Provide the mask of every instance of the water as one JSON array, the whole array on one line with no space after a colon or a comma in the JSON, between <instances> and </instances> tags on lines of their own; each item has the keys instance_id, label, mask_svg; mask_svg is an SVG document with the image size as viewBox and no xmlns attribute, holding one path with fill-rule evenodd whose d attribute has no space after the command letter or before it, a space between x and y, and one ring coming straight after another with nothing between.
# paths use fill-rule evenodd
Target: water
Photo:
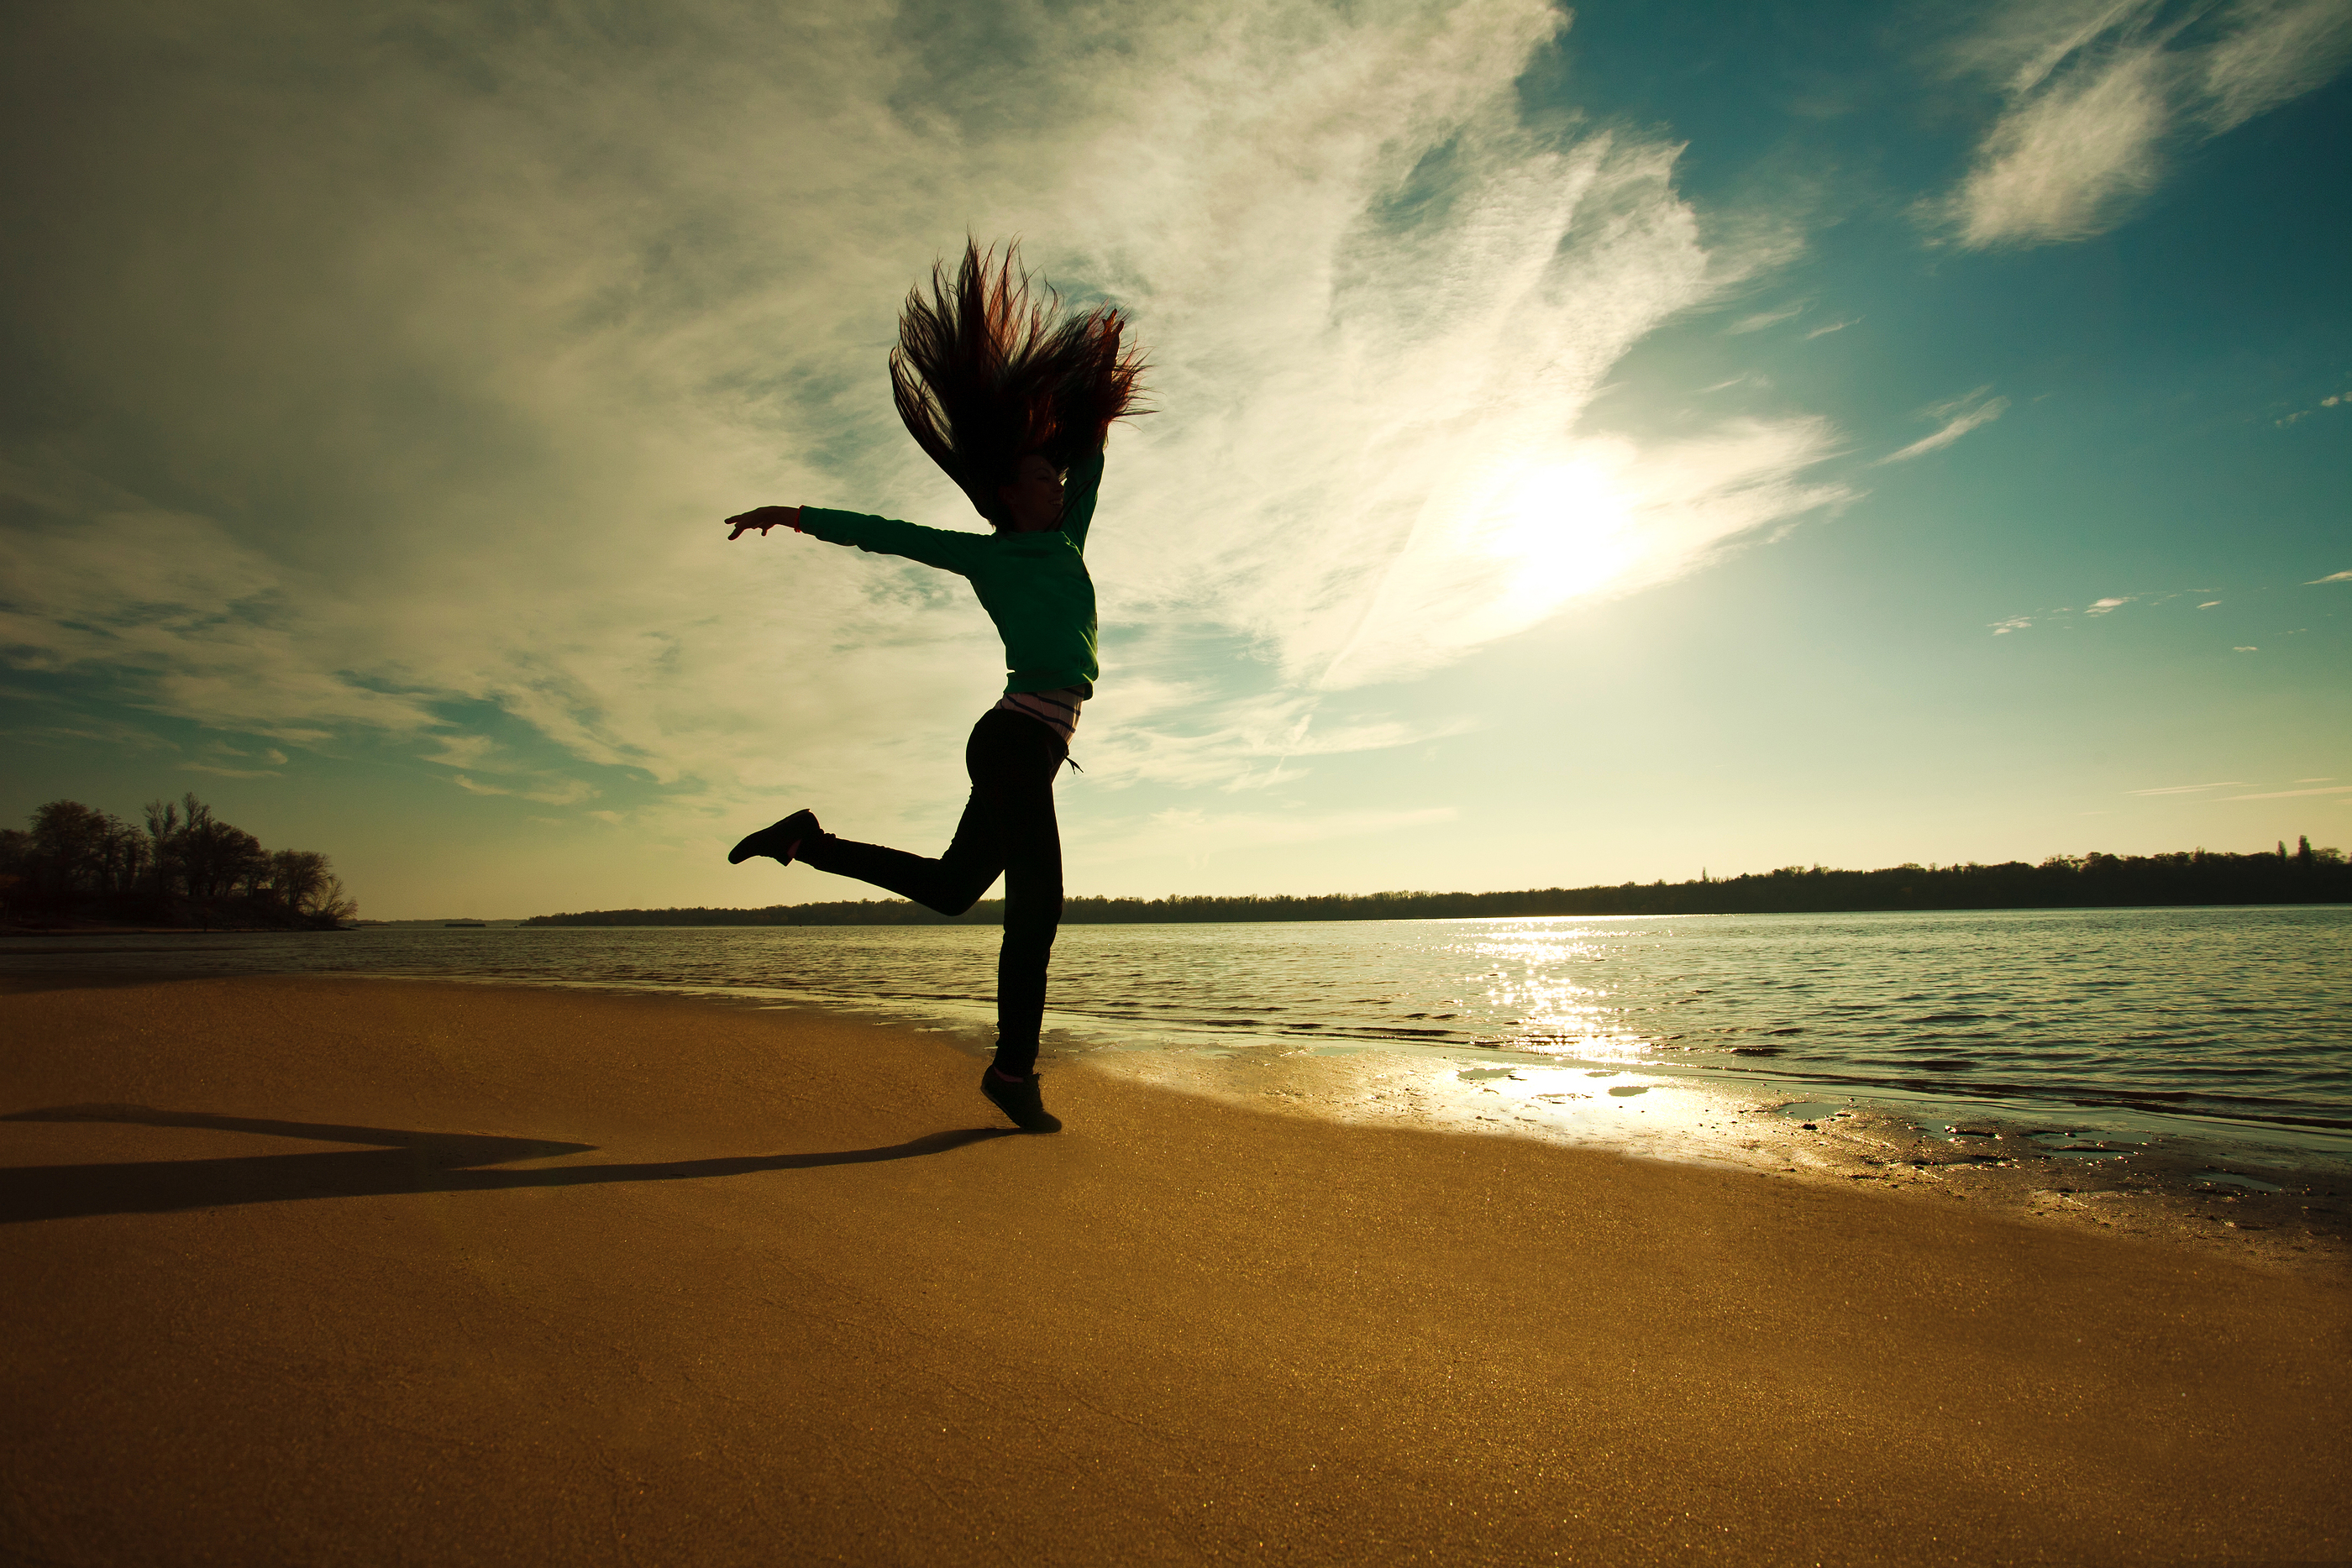
<instances>
[{"instance_id":1,"label":"water","mask_svg":"<svg viewBox=\"0 0 2352 1568\"><path fill-rule=\"evenodd\" d=\"M2311 1151L2352 1150L2352 907L2304 907L1066 926L1055 958L1049 1048L1374 1050L1568 1063L1763 1082L1800 1098L1874 1101L1966 1116L1972 1106L2059 1110L2105 1127L2201 1125ZM986 1027L997 933L990 927L367 929L345 934L28 938L0 947L0 972L65 965L189 972L374 973L719 991L836 1006L973 1030Z\"/></svg>"}]
</instances>

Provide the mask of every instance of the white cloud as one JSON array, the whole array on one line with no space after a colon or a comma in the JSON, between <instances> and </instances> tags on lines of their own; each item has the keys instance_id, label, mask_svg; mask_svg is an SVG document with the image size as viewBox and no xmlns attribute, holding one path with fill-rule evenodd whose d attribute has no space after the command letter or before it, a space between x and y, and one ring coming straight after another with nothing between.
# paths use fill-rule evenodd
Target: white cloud
<instances>
[{"instance_id":1,"label":"white cloud","mask_svg":"<svg viewBox=\"0 0 2352 1568\"><path fill-rule=\"evenodd\" d=\"M2334 582L2352 581L2352 570L2331 574L2316 580L2311 580L2303 585L2316 585Z\"/></svg>"},{"instance_id":2,"label":"white cloud","mask_svg":"<svg viewBox=\"0 0 2352 1568\"><path fill-rule=\"evenodd\" d=\"M348 609L333 587L271 558L211 518L152 507L51 462L45 475L22 463L0 463L0 499L36 519L0 530L0 579L9 585L0 606L0 645L17 667L50 670L100 666L134 679L152 706L257 734L308 733L319 723L354 723L399 733L429 725L431 716L415 697L354 682L320 664L310 650L333 642Z\"/></svg>"},{"instance_id":3,"label":"white cloud","mask_svg":"<svg viewBox=\"0 0 2352 1568\"><path fill-rule=\"evenodd\" d=\"M2321 399L2313 406L2292 412L2273 421L2273 424L2280 428L2291 427L2323 409L2352 405L2352 393L2335 393Z\"/></svg>"},{"instance_id":4,"label":"white cloud","mask_svg":"<svg viewBox=\"0 0 2352 1568\"><path fill-rule=\"evenodd\" d=\"M1927 211L1972 249L2060 243L2102 233L2117 224L2162 177L2168 147L2184 139L2213 136L2327 82L2352 58L2352 6L2340 0L2237 0L2216 9L2210 26L2190 28L2200 18L2169 19L2156 0L2011 0L1954 49L1954 65L2000 82L2008 102L1976 150L1971 168L1953 193Z\"/></svg>"},{"instance_id":5,"label":"white cloud","mask_svg":"<svg viewBox=\"0 0 2352 1568\"><path fill-rule=\"evenodd\" d=\"M94 742L120 752L179 751L180 747L133 724L100 716L81 715L66 724L26 727L0 732L6 738L20 745L41 746L77 741ZM17 701L56 704L55 696L10 689L4 694Z\"/></svg>"},{"instance_id":6,"label":"white cloud","mask_svg":"<svg viewBox=\"0 0 2352 1568\"><path fill-rule=\"evenodd\" d=\"M2240 786L2243 781L2218 781L2198 785L2165 787L2133 790L2126 792L2136 796L2163 796L2191 793L2219 788Z\"/></svg>"},{"instance_id":7,"label":"white cloud","mask_svg":"<svg viewBox=\"0 0 2352 1568\"><path fill-rule=\"evenodd\" d=\"M428 737L432 750L420 754L420 759L438 766L479 769L490 763L499 747L494 737L483 734L443 733Z\"/></svg>"},{"instance_id":8,"label":"white cloud","mask_svg":"<svg viewBox=\"0 0 2352 1568\"><path fill-rule=\"evenodd\" d=\"M2160 49L2146 47L2128 49L2065 78L2004 114L1980 145L1976 162L1949 204L1961 244L1976 249L2017 243L2040 244L2083 238L2108 228L2158 179L2158 145L2169 123L2166 98L2168 69Z\"/></svg>"},{"instance_id":9,"label":"white cloud","mask_svg":"<svg viewBox=\"0 0 2352 1568\"><path fill-rule=\"evenodd\" d=\"M205 754L215 760L185 762L181 765L184 769L232 779L248 779L282 776L281 770L289 761L288 754L275 747L265 747L257 752L247 752L224 743L215 742L205 748Z\"/></svg>"},{"instance_id":10,"label":"white cloud","mask_svg":"<svg viewBox=\"0 0 2352 1568\"><path fill-rule=\"evenodd\" d=\"M2256 793L2221 798L2227 800L2268 800L2332 795L2352 792L2352 785L2338 785L2330 787Z\"/></svg>"},{"instance_id":11,"label":"white cloud","mask_svg":"<svg viewBox=\"0 0 2352 1568\"><path fill-rule=\"evenodd\" d=\"M2160 6L2160 0L2012 0L2010 4L1990 5L1975 12L1978 26L1952 45L1952 63L1958 69L1994 79L2010 94L2027 94L2039 87L2072 57L2113 33L2137 28Z\"/></svg>"},{"instance_id":12,"label":"white cloud","mask_svg":"<svg viewBox=\"0 0 2352 1568\"><path fill-rule=\"evenodd\" d=\"M1990 624L1995 634L2024 629L2044 622L2070 628L2078 618L2084 620L2104 618L2128 605L2138 603L2154 609L2197 593L2213 591L2209 587L2187 590L2157 590L2127 595L2109 595L2094 601L2085 605L2048 608L2028 614L2014 615ZM2209 601L2197 606L2200 609L2217 606L2221 601ZM1948 404L1943 406L1947 410L1958 404Z\"/></svg>"},{"instance_id":13,"label":"white cloud","mask_svg":"<svg viewBox=\"0 0 2352 1568\"><path fill-rule=\"evenodd\" d=\"M1801 314L1806 308L1805 303L1801 302L1787 307L1749 315L1739 319L1724 329L1726 335L1743 335L1764 329Z\"/></svg>"},{"instance_id":14,"label":"white cloud","mask_svg":"<svg viewBox=\"0 0 2352 1568\"><path fill-rule=\"evenodd\" d=\"M1033 266L1129 305L1154 357L1157 416L1117 435L1092 559L1113 670L1080 747L1108 781L1245 788L1321 754L1425 738L1409 725L1327 725L1318 694L1416 676L1587 599L1662 583L1842 493L1806 476L1838 443L1820 420L1743 421L1653 444L1579 425L1612 366L1642 337L1772 266L1780 240L1709 246L1674 183L1675 147L1617 132L1545 140L1519 125L1513 82L1564 17L1538 0L1169 5L1119 25L1009 9L922 31L858 6L671 7L625 39L551 14L509 27L457 9L305 21L231 5L176 25L171 70L122 68L140 24L92 11L52 32L54 96L22 107L84 152L73 169L30 163L26 241L53 266L16 321L70 417L13 437L0 639L24 666L110 673L138 703L289 744L350 729L393 736L480 791L577 802L595 788L447 723L452 702L495 706L584 768L632 767L672 792L678 832L788 792L919 814L960 792L960 735L999 683L996 640L960 582L781 535L725 545L718 518L760 500L828 502L962 528L978 522L898 431L882 368L902 289L965 234L1028 235ZM1119 680L1158 694L1121 716ZM1224 649L1214 671L1185 663L1203 642Z\"/></svg>"},{"instance_id":15,"label":"white cloud","mask_svg":"<svg viewBox=\"0 0 2352 1568\"><path fill-rule=\"evenodd\" d=\"M1923 411L1926 415L1945 422L1932 434L1877 460L1880 465L1906 461L1948 446L1970 432L2002 416L2011 404L2007 397L1985 397L1990 388L1980 388L1966 396Z\"/></svg>"},{"instance_id":16,"label":"white cloud","mask_svg":"<svg viewBox=\"0 0 2352 1568\"><path fill-rule=\"evenodd\" d=\"M2215 133L2230 130L2245 120L2322 86L2342 70L2352 53L2352 6L2340 0L2251 0L2234 9L2242 23L2231 34L2200 54L2201 117Z\"/></svg>"},{"instance_id":17,"label":"white cloud","mask_svg":"<svg viewBox=\"0 0 2352 1568\"><path fill-rule=\"evenodd\" d=\"M1454 808L1438 807L1407 810L1304 810L1294 812L1223 812L1192 808L1155 812L1146 823L1084 840L1084 852L1091 862L1113 866L1126 860L1166 855L1173 850L1195 862L1213 855L1407 831L1455 820Z\"/></svg>"},{"instance_id":18,"label":"white cloud","mask_svg":"<svg viewBox=\"0 0 2352 1568\"><path fill-rule=\"evenodd\" d=\"M1088 779L1100 784L1123 785L1147 781L1183 788L1214 788L1230 793L1261 789L1306 775L1318 758L1394 748L1458 735L1469 727L1464 719L1418 726L1386 720L1318 721L1319 694L1295 691L1218 699L1171 681L1145 677L1138 690L1114 683L1090 706L1076 748Z\"/></svg>"},{"instance_id":19,"label":"white cloud","mask_svg":"<svg viewBox=\"0 0 2352 1568\"><path fill-rule=\"evenodd\" d=\"M599 792L583 781L573 780L541 789L515 788L480 783L463 774L456 774L451 780L457 788L468 793L491 796L510 796L549 805L569 805L594 796Z\"/></svg>"}]
</instances>

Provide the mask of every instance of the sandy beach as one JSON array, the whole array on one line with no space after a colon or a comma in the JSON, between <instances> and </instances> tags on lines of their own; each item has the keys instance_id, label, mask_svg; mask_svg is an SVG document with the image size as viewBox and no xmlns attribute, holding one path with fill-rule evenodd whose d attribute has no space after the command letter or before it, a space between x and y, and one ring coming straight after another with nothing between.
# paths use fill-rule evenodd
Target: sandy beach
<instances>
[{"instance_id":1,"label":"sandy beach","mask_svg":"<svg viewBox=\"0 0 2352 1568\"><path fill-rule=\"evenodd\" d=\"M1275 1115L1078 1066L1048 1073L1063 1135L1012 1135L972 1091L978 1062L941 1038L810 1013L677 999L379 980L89 980L11 981L0 1007L0 1249L6 1270L1 1560L44 1563L1381 1563L2322 1562L2352 1558L2352 1289L2214 1254L1864 1191L1513 1139Z\"/></svg>"}]
</instances>

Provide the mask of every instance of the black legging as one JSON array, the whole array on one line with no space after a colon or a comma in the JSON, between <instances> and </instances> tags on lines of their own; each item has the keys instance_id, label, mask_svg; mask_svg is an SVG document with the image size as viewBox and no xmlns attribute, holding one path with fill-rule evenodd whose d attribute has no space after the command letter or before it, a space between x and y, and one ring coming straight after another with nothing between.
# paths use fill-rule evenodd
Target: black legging
<instances>
[{"instance_id":1,"label":"black legging","mask_svg":"<svg viewBox=\"0 0 2352 1568\"><path fill-rule=\"evenodd\" d=\"M972 791L949 849L937 860L825 834L803 843L797 858L816 869L865 881L949 915L963 914L1003 874L1005 904L998 970L998 1068L1019 1077L1034 1071L1050 957L1060 917L1063 895L1061 855L1051 784L1067 752L1058 735L1036 719L997 708L983 715L971 732L965 757Z\"/></svg>"}]
</instances>

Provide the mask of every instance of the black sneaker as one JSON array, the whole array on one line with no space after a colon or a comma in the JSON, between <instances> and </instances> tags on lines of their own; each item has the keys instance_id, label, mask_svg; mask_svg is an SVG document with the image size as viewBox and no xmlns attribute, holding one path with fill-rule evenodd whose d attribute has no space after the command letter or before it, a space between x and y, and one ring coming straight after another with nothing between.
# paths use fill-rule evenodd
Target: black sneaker
<instances>
[{"instance_id":1,"label":"black sneaker","mask_svg":"<svg viewBox=\"0 0 2352 1568\"><path fill-rule=\"evenodd\" d=\"M822 831L813 812L802 810L740 840L728 854L729 864L737 864L756 856L771 856L783 865L793 862L795 843L821 834Z\"/></svg>"},{"instance_id":2,"label":"black sneaker","mask_svg":"<svg viewBox=\"0 0 2352 1568\"><path fill-rule=\"evenodd\" d=\"M1021 1081L1007 1082L992 1066L984 1071L981 1085L981 1092L1024 1132L1045 1134L1058 1132L1063 1127L1060 1120L1044 1109L1041 1098L1042 1075L1034 1072Z\"/></svg>"}]
</instances>

